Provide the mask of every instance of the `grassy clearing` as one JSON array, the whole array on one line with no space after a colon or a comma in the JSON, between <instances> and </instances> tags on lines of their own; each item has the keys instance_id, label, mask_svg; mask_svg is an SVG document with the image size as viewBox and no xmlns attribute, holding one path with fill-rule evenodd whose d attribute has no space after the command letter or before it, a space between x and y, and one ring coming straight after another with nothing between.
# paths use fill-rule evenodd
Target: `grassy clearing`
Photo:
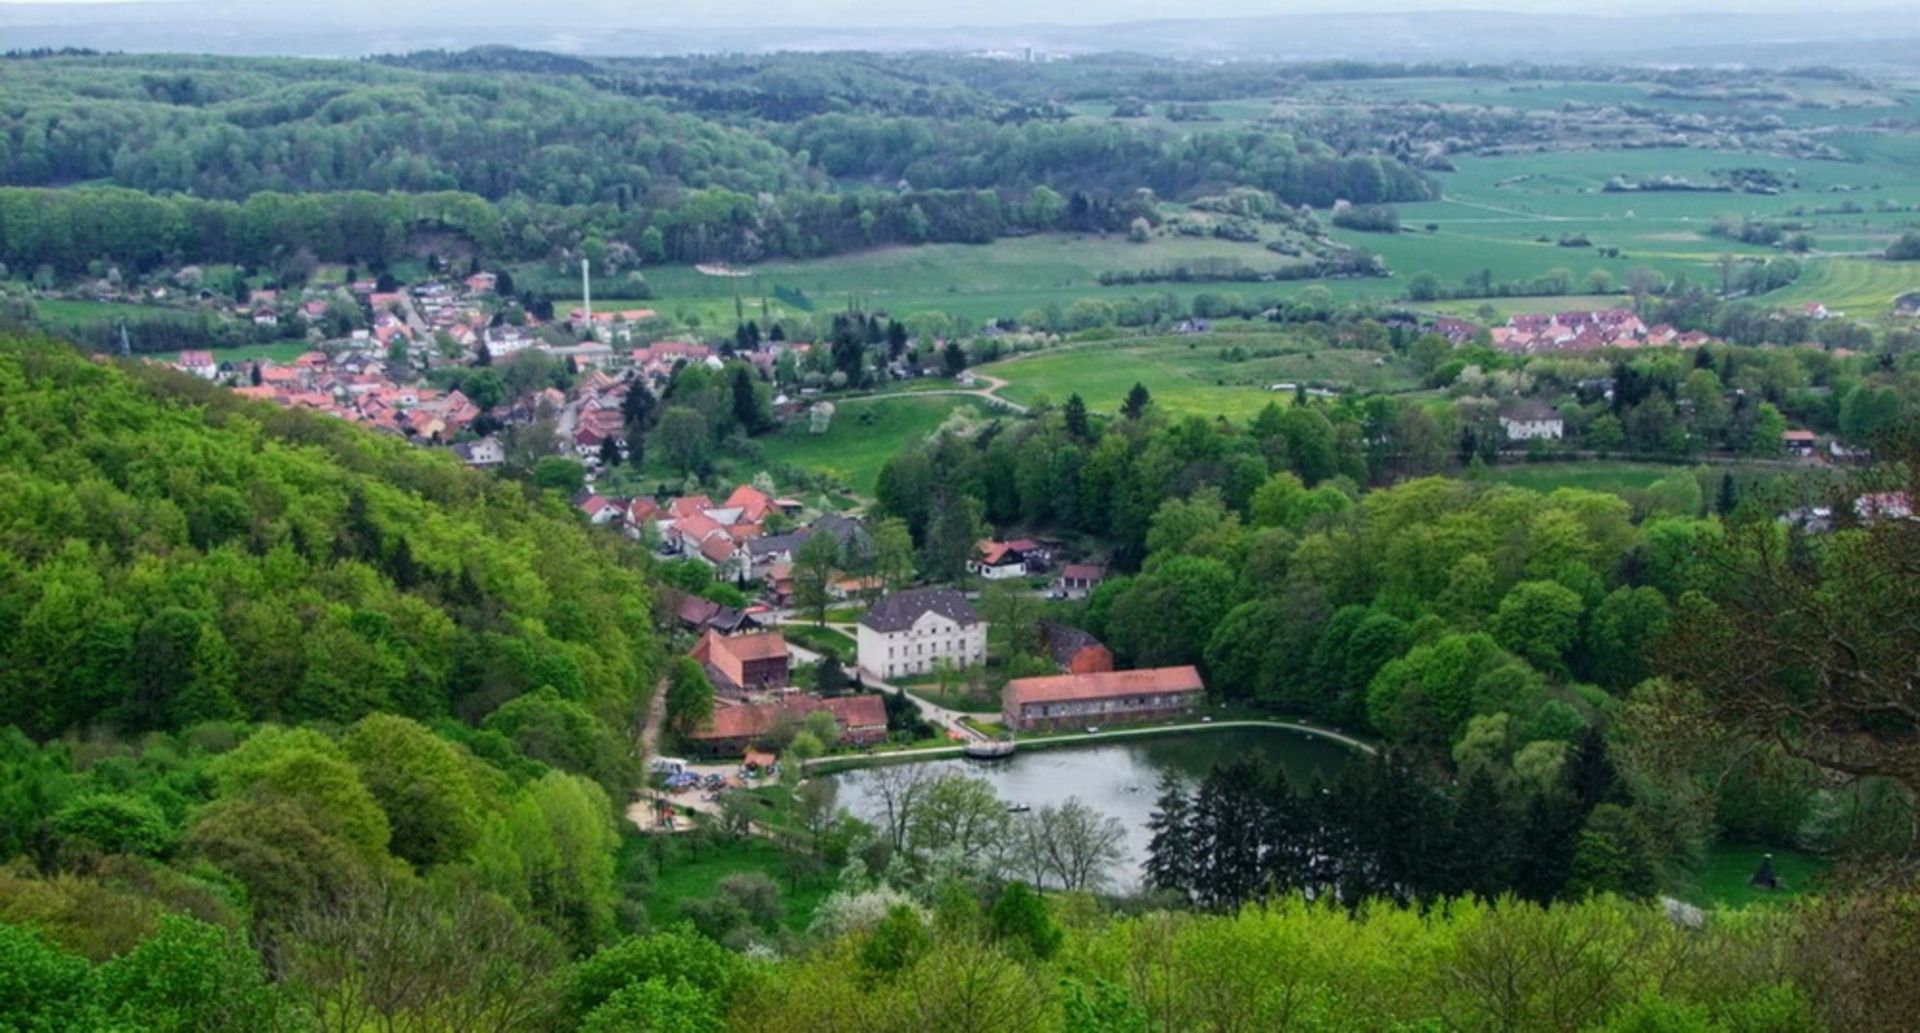
<instances>
[{"instance_id":1,"label":"grassy clearing","mask_svg":"<svg viewBox=\"0 0 1920 1033\"><path fill-rule=\"evenodd\" d=\"M794 876L796 855L765 839L709 839L696 848L682 837L628 835L622 846L622 867L646 864L655 874L645 901L649 922L655 929L669 926L684 918L679 902L714 897L720 882L729 875L759 871L780 885L785 912L782 924L793 931L804 931L821 901L832 891L836 878L830 871Z\"/></svg>"},{"instance_id":2,"label":"grassy clearing","mask_svg":"<svg viewBox=\"0 0 1920 1033\"><path fill-rule=\"evenodd\" d=\"M1116 342L1062 348L1023 356L982 367L982 372L1006 379L1010 384L1000 394L1027 405L1043 399L1059 403L1077 391L1093 411L1117 412L1134 383L1147 384L1158 406L1177 414L1246 420L1271 402L1290 403L1292 394L1268 390L1275 383L1302 383L1342 390L1399 391L1416 387L1414 375L1398 360L1374 352L1305 348L1281 333L1242 334L1124 339ZM1249 357L1236 362L1227 356L1231 348L1241 348Z\"/></svg>"},{"instance_id":3,"label":"grassy clearing","mask_svg":"<svg viewBox=\"0 0 1920 1033\"><path fill-rule=\"evenodd\" d=\"M1570 460L1561 462L1516 463L1488 469L1484 479L1546 493L1562 488L1573 488L1618 494L1644 490L1657 481L1678 474L1698 474L1703 476L1702 487L1710 502L1722 473L1732 473L1743 491L1750 491L1761 482L1774 483L1800 474L1777 467L1748 462L1676 464L1619 460Z\"/></svg>"},{"instance_id":4,"label":"grassy clearing","mask_svg":"<svg viewBox=\"0 0 1920 1033\"><path fill-rule=\"evenodd\" d=\"M1698 905L1723 907L1778 906L1816 887L1831 865L1826 860L1810 854L1790 849L1721 844L1711 849L1701 869L1681 895L1687 901ZM1767 853L1772 853L1775 871L1785 885L1781 891L1770 892L1756 889L1748 884Z\"/></svg>"},{"instance_id":5,"label":"grassy clearing","mask_svg":"<svg viewBox=\"0 0 1920 1033\"><path fill-rule=\"evenodd\" d=\"M1644 489L1660 479L1689 470L1686 466L1649 463L1619 462L1603 460L1507 465L1489 469L1486 479L1546 493L1565 487L1614 493L1632 489Z\"/></svg>"},{"instance_id":6,"label":"grassy clearing","mask_svg":"<svg viewBox=\"0 0 1920 1033\"><path fill-rule=\"evenodd\" d=\"M972 398L950 395L922 395L841 401L829 429L823 434L811 434L805 419L795 420L779 432L757 440L765 465L785 465L832 474L861 494L872 494L880 470L889 459L908 443L930 435L957 410L984 412L986 406Z\"/></svg>"}]
</instances>

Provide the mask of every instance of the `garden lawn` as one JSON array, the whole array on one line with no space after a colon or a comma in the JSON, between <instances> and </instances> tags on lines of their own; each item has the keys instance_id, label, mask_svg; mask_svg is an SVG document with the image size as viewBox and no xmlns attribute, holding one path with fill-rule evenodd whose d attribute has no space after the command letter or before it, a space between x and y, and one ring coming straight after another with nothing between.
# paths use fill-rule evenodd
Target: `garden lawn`
<instances>
[{"instance_id":1,"label":"garden lawn","mask_svg":"<svg viewBox=\"0 0 1920 1033\"><path fill-rule=\"evenodd\" d=\"M777 628L788 641L815 652L833 654L845 664L854 662L858 646L853 638L838 630L806 623L783 623Z\"/></svg>"}]
</instances>

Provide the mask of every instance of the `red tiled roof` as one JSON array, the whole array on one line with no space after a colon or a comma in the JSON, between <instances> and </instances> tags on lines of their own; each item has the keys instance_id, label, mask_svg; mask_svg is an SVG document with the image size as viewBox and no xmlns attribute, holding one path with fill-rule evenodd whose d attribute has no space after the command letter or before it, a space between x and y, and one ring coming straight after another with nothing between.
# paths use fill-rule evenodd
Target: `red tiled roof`
<instances>
[{"instance_id":1,"label":"red tiled roof","mask_svg":"<svg viewBox=\"0 0 1920 1033\"><path fill-rule=\"evenodd\" d=\"M1087 564L1068 564L1063 567L1062 575L1065 579L1094 581L1104 579L1107 571L1102 566Z\"/></svg>"},{"instance_id":2,"label":"red tiled roof","mask_svg":"<svg viewBox=\"0 0 1920 1033\"><path fill-rule=\"evenodd\" d=\"M1092 700L1133 695L1204 690L1204 684L1196 668L1184 666L1037 677L1010 681L1006 687L1006 699L1015 706L1037 703Z\"/></svg>"},{"instance_id":3,"label":"red tiled roof","mask_svg":"<svg viewBox=\"0 0 1920 1033\"><path fill-rule=\"evenodd\" d=\"M723 537L714 537L707 539L701 543L699 551L707 559L717 565L728 562L733 559L736 552L736 547L730 539Z\"/></svg>"},{"instance_id":4,"label":"red tiled roof","mask_svg":"<svg viewBox=\"0 0 1920 1033\"><path fill-rule=\"evenodd\" d=\"M981 561L986 565L992 566L1000 564L1013 549L1009 543L987 540L977 543L976 548L981 557Z\"/></svg>"},{"instance_id":5,"label":"red tiled roof","mask_svg":"<svg viewBox=\"0 0 1920 1033\"><path fill-rule=\"evenodd\" d=\"M700 514L709 509L714 508L712 502L705 494L700 495L684 496L672 500L669 506L669 511L675 518L684 518Z\"/></svg>"},{"instance_id":6,"label":"red tiled roof","mask_svg":"<svg viewBox=\"0 0 1920 1033\"><path fill-rule=\"evenodd\" d=\"M717 705L709 723L689 737L696 740L713 740L757 737L771 730L783 711L801 715L819 710L831 712L843 729L868 729L885 728L886 720L884 703L878 695L864 695L824 700L806 697L768 704Z\"/></svg>"}]
</instances>

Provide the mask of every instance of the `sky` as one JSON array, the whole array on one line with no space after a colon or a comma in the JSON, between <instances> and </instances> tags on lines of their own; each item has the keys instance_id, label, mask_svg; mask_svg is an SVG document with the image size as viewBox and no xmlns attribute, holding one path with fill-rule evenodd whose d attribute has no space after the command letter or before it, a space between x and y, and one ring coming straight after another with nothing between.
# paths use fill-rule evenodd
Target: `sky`
<instances>
[{"instance_id":1,"label":"sky","mask_svg":"<svg viewBox=\"0 0 1920 1033\"><path fill-rule=\"evenodd\" d=\"M1444 0L1051 0L1042 4L1029 0L693 0L629 0L623 3L588 0L584 3L561 3L552 9L557 20L564 20L566 11L610 6L638 21L656 17L660 23L685 26L772 24L827 26L922 26L1043 23L1094 24L1168 18L1195 18L1318 13L1490 10L1541 13L1574 12L1584 14L1655 14L1686 10L1721 12L1808 12L1805 0ZM1882 10L1901 6L1899 0L1821 0L1820 11ZM169 3L177 0L0 0L0 5L32 4ZM230 0L232 7L284 8L283 0ZM392 0L387 9L449 6L445 3Z\"/></svg>"}]
</instances>

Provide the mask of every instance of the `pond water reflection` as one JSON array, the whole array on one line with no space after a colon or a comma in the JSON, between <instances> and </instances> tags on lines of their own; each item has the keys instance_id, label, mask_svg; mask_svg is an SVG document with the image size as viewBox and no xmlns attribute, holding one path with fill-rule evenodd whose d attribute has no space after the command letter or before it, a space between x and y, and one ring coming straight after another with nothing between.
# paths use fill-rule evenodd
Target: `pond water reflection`
<instances>
[{"instance_id":1,"label":"pond water reflection","mask_svg":"<svg viewBox=\"0 0 1920 1033\"><path fill-rule=\"evenodd\" d=\"M1227 728L1218 730L1021 752L999 761L973 761L957 758L919 762L930 771L956 770L986 778L1008 805L1044 806L1075 798L1120 820L1126 828L1128 860L1115 879L1116 888L1129 889L1137 886L1149 839L1146 823L1155 805L1155 788L1162 774L1171 771L1197 783L1214 765L1251 755L1284 768L1290 785L1302 792L1319 777L1329 780L1358 753L1345 745L1311 734L1268 728ZM862 819L877 822L878 808L870 787L871 770L858 770L831 776L838 784L840 804Z\"/></svg>"}]
</instances>

